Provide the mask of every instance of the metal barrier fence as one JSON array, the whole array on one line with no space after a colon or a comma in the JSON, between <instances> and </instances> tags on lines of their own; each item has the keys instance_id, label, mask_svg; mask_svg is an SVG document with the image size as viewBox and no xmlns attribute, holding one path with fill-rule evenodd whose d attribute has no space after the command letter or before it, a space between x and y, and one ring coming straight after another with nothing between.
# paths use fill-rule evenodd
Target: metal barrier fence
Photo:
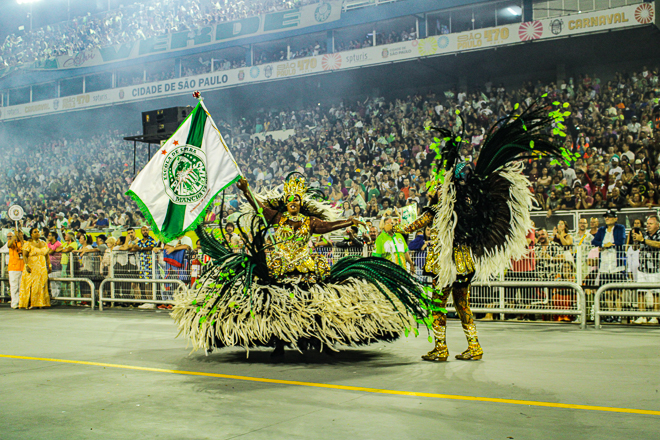
<instances>
[{"instance_id":1,"label":"metal barrier fence","mask_svg":"<svg viewBox=\"0 0 660 440\"><path fill-rule=\"evenodd\" d=\"M659 301L660 287L659 283L634 282L632 283L608 283L599 287L595 294L594 307L594 325L596 329L601 329L601 316L606 316L649 317L659 319L660 315ZM654 309L653 311L641 310L624 309L619 310L613 309L612 304L627 294L637 298L639 302L646 302L650 294L651 301L651 305ZM603 311L602 307L604 302L607 307ZM614 292L608 293L605 292L614 290ZM605 297L603 302L601 297ZM644 293L640 294L643 289Z\"/></svg>"},{"instance_id":2,"label":"metal barrier fence","mask_svg":"<svg viewBox=\"0 0 660 440\"><path fill-rule=\"evenodd\" d=\"M585 302L585 293L581 286L574 282L554 281L493 281L489 283L472 283L471 288L471 310L475 313L492 313L526 315L576 315L579 319L580 328L585 329L587 320ZM516 291L527 290L552 292L553 301L507 302L506 292L507 288ZM497 306L489 307L483 307L473 293L476 288L487 289L497 288ZM553 299L559 294L555 292L561 292L561 300ZM455 311L454 307L447 307L448 311ZM574 294L566 289L574 290Z\"/></svg>"},{"instance_id":3,"label":"metal barrier fence","mask_svg":"<svg viewBox=\"0 0 660 440\"><path fill-rule=\"evenodd\" d=\"M158 300L154 291L152 299L141 298L139 299L131 298L116 298L112 292L110 297L103 297L103 288L108 282L112 284L119 282L139 283L162 284L176 284L181 288L185 289L188 287L181 280L152 280L128 278L107 278L100 283L99 292L99 310L103 311L104 307L104 302L139 303L150 304L172 304L174 303L172 299L164 299Z\"/></svg>"},{"instance_id":4,"label":"metal barrier fence","mask_svg":"<svg viewBox=\"0 0 660 440\"><path fill-rule=\"evenodd\" d=\"M90 302L93 309L97 300L95 294L104 280L111 279L111 298L127 303L137 302L148 303L155 299L164 304L171 303L174 291L182 285L187 287L191 281L191 259L196 253L182 251L178 254L165 256L163 252L144 252L106 251L103 255L99 252L55 254L51 257L52 271L49 275L48 290L53 301ZM8 255L3 253L0 256L0 300L11 300L8 274ZM143 292L140 288L141 285L149 285L149 289Z\"/></svg>"},{"instance_id":5,"label":"metal barrier fence","mask_svg":"<svg viewBox=\"0 0 660 440\"><path fill-rule=\"evenodd\" d=\"M73 296L75 289L71 288L71 296L64 296L60 295L56 296L52 296L52 300L60 301L83 302L89 302L92 310L95 308L96 297L95 295L96 289L93 281L87 278L74 277L68 278L61 278L63 277L53 278L49 277L51 286L56 283L66 282L72 285L76 283L84 283L88 285L90 295L89 297ZM51 291L52 293L52 286Z\"/></svg>"},{"instance_id":6,"label":"metal barrier fence","mask_svg":"<svg viewBox=\"0 0 660 440\"><path fill-rule=\"evenodd\" d=\"M475 313L499 314L503 319L505 314L524 315L547 315L560 320L589 313L599 326L602 316L660 317L660 303L657 293L636 294L641 289L660 290L660 284L638 284L640 246L631 245L619 250L620 256L625 254L625 260L616 273L601 270L601 258L617 258L611 255L607 256L589 243L563 247L552 242L546 246L535 245L524 259L513 263L505 273L494 276L490 284L473 284L471 291L471 303ZM60 254L59 265L53 264L50 286L51 296L56 300L93 303L102 283L106 286L107 302L170 304L175 291L183 286L190 286L200 271L192 266L193 259L204 260L194 252L181 252L175 256L165 255L162 251L150 252L113 251L104 253ZM373 250L370 245L358 247L318 247L313 251L325 256L330 266L345 256L370 256ZM415 250L410 252L418 279L429 284L432 278L424 271L427 251ZM0 254L0 298L9 299L7 254ZM622 289L619 293L607 294L603 292L614 289ZM656 261L655 269L660 271L660 261ZM617 282L623 286L612 287L611 282ZM452 311L451 298L447 310ZM585 319L580 318L580 324L584 325Z\"/></svg>"}]
</instances>

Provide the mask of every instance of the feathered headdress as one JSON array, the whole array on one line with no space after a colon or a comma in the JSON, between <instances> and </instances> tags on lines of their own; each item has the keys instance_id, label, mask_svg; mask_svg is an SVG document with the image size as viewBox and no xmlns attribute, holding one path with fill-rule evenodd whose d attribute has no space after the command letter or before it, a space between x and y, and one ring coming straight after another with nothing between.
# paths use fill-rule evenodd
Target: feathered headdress
<instances>
[{"instance_id":1,"label":"feathered headdress","mask_svg":"<svg viewBox=\"0 0 660 440\"><path fill-rule=\"evenodd\" d=\"M305 178L298 176L294 177L290 173L284 183L283 188L285 198L296 195L298 196L302 202L304 196L308 189Z\"/></svg>"},{"instance_id":2,"label":"feathered headdress","mask_svg":"<svg viewBox=\"0 0 660 440\"><path fill-rule=\"evenodd\" d=\"M287 198L293 194L300 196L301 202L300 213L306 216L312 216L324 221L334 221L340 218L341 210L332 206L327 200L326 196L321 189L307 187L304 176L298 172L292 172L286 176L283 191L271 190L254 196L271 208L283 212L286 210ZM241 227L250 228L253 224L252 219L256 213L248 203L243 203L240 208L242 214L240 222Z\"/></svg>"}]
</instances>

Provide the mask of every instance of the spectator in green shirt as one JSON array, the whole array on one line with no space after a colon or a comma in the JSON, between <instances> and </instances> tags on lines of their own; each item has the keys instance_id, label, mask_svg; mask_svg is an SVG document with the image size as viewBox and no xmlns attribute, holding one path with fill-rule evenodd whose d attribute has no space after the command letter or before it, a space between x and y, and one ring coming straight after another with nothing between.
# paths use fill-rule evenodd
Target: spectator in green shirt
<instances>
[{"instance_id":1,"label":"spectator in green shirt","mask_svg":"<svg viewBox=\"0 0 660 440\"><path fill-rule=\"evenodd\" d=\"M376 240L373 256L385 258L407 270L406 261L409 265L409 269L412 275L415 275L415 269L414 264L408 252L408 246L403 236L399 233L395 233L393 229L393 218L388 216L383 218L381 225L381 232Z\"/></svg>"}]
</instances>

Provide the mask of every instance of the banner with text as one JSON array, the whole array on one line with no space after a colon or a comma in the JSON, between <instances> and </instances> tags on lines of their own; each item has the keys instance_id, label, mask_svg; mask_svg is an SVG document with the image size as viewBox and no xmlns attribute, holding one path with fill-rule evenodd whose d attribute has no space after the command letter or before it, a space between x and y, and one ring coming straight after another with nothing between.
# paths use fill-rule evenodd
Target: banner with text
<instances>
[{"instance_id":1,"label":"banner with text","mask_svg":"<svg viewBox=\"0 0 660 440\"><path fill-rule=\"evenodd\" d=\"M212 90L249 83L254 83L395 62L430 56L438 56L472 50L478 50L530 41L548 39L614 29L651 24L655 15L654 5L649 2L637 5L629 6L590 13L502 26L440 36L348 51L198 75L177 79L119 88L20 105L0 108L0 120L16 119L62 111L66 111L189 93L195 90Z\"/></svg>"},{"instance_id":2,"label":"banner with text","mask_svg":"<svg viewBox=\"0 0 660 440\"><path fill-rule=\"evenodd\" d=\"M303 28L338 20L341 16L341 1L333 0L281 11L269 13L201 28L191 31L189 30L161 35L142 40L77 53L72 56L67 55L58 57L54 60L33 65L32 69L54 69L88 67L161 53L181 50L224 42L242 38Z\"/></svg>"}]
</instances>

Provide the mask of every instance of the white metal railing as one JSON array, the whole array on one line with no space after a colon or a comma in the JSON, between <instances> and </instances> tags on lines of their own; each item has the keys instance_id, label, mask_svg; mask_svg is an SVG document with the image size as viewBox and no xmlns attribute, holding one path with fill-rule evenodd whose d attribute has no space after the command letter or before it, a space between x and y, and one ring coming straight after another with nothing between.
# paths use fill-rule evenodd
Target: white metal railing
<instances>
[{"instance_id":1,"label":"white metal railing","mask_svg":"<svg viewBox=\"0 0 660 440\"><path fill-rule=\"evenodd\" d=\"M375 6L404 0L344 0L342 7L344 11L366 7Z\"/></svg>"},{"instance_id":2,"label":"white metal railing","mask_svg":"<svg viewBox=\"0 0 660 440\"><path fill-rule=\"evenodd\" d=\"M117 282L122 282L137 283L150 284L153 286L160 284L177 284L180 289L186 289L188 286L179 280L172 280L156 279L152 280L146 279L120 278L107 278L100 283L99 292L99 310L103 311L105 302L116 303L114 302L129 303L164 304L174 304L174 300L161 297L163 299L158 299L154 289L152 298L116 298L112 293L110 297L103 297L103 287L109 282L113 284Z\"/></svg>"},{"instance_id":3,"label":"white metal railing","mask_svg":"<svg viewBox=\"0 0 660 440\"><path fill-rule=\"evenodd\" d=\"M67 296L60 295L52 297L52 300L62 301L81 302L89 302L92 310L94 310L95 306L96 299L95 292L95 286L92 280L88 278L74 277L68 277L66 278L59 277L55 278L49 278L49 282L51 283L64 282L70 283L73 285L83 283L87 284L89 288L90 297L74 296L72 288L71 295Z\"/></svg>"},{"instance_id":4,"label":"white metal railing","mask_svg":"<svg viewBox=\"0 0 660 440\"><path fill-rule=\"evenodd\" d=\"M639 297L639 290L650 291L656 291L650 294L653 300L652 308L656 302L654 296L660 294L660 283L646 283L638 282L626 283L608 283L599 287L595 294L594 303L594 326L597 330L601 328L601 316L608 316L648 317L660 318L660 310L655 309L650 311L637 309L617 310L610 307L603 309L603 302L602 297L609 291L615 290L610 294L609 302L614 302L625 294L635 292L632 298Z\"/></svg>"}]
</instances>

